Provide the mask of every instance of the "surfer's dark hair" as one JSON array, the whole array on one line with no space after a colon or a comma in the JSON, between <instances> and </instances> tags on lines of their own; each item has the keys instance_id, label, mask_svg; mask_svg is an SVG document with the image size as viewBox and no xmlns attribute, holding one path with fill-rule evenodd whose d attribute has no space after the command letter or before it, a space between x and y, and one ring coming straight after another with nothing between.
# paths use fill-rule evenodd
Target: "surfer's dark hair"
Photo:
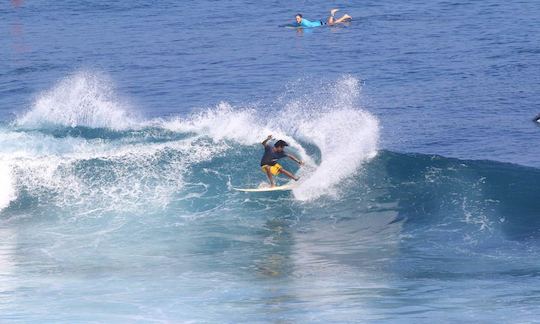
<instances>
[{"instance_id":1,"label":"surfer's dark hair","mask_svg":"<svg viewBox=\"0 0 540 324\"><path fill-rule=\"evenodd\" d=\"M298 16L301 18L303 18L302 14L298 13L295 15Z\"/></svg>"},{"instance_id":2,"label":"surfer's dark hair","mask_svg":"<svg viewBox=\"0 0 540 324\"><path fill-rule=\"evenodd\" d=\"M283 147L288 146L290 145L286 142L282 140L278 140L274 145L274 147Z\"/></svg>"}]
</instances>

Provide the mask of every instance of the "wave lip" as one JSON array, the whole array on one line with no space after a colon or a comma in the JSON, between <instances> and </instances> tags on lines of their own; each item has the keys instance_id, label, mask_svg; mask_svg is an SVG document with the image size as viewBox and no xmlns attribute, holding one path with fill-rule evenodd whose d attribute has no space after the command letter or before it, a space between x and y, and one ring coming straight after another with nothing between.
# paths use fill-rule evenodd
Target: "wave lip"
<instances>
[{"instance_id":1,"label":"wave lip","mask_svg":"<svg viewBox=\"0 0 540 324\"><path fill-rule=\"evenodd\" d=\"M355 174L363 163L376 156L378 148L379 128L377 119L368 113L363 111L348 108L323 114L317 119L306 121L299 127L301 135L316 144L321 153L321 163L317 167L299 187L294 190L295 197L301 200L312 200L323 194L334 196L338 194L337 186L344 181Z\"/></svg>"},{"instance_id":2,"label":"wave lip","mask_svg":"<svg viewBox=\"0 0 540 324\"><path fill-rule=\"evenodd\" d=\"M104 75L99 73L86 71L80 71L63 79L51 89L39 95L32 105L31 109L16 120L15 125L21 127L35 129L61 127L76 127L80 126L92 128L107 128L117 130L123 130L138 125L127 104L122 102L115 93L112 82Z\"/></svg>"},{"instance_id":3,"label":"wave lip","mask_svg":"<svg viewBox=\"0 0 540 324\"><path fill-rule=\"evenodd\" d=\"M159 122L159 126L175 132L191 132L211 138L215 142L228 140L249 146L258 144L270 133L274 138L286 140L290 144L290 148L307 164L298 172L302 179L293 192L296 199L306 201L312 200L324 195L334 196L338 194L337 186L355 174L363 163L377 155L379 136L379 123L375 117L358 106L357 101L361 91L358 79L351 76L345 76L332 83L320 85L306 93L301 93L304 89L300 86L296 87L299 91L286 98L284 107L267 116L254 108L236 108L224 102L211 109L193 115L185 119L176 118L171 120ZM307 142L316 147L321 155L317 158L308 153L302 144ZM258 157L251 157L255 163L259 162ZM314 161L322 161L317 165Z\"/></svg>"},{"instance_id":4,"label":"wave lip","mask_svg":"<svg viewBox=\"0 0 540 324\"><path fill-rule=\"evenodd\" d=\"M337 197L340 193L339 186L355 175L363 163L376 156L378 150L379 136L379 122L374 116L360 107L357 103L361 93L361 87L358 79L351 76L344 76L329 86L324 87L316 94L305 96L300 100L294 100L289 103L281 117L282 120L291 119L298 121L298 125L294 127L295 135L307 142L314 144L320 151L320 164L305 173L304 179L294 191L295 198L306 201L314 200L324 195Z\"/></svg>"},{"instance_id":5,"label":"wave lip","mask_svg":"<svg viewBox=\"0 0 540 324\"><path fill-rule=\"evenodd\" d=\"M236 109L226 102L221 102L213 109L206 110L196 113L185 119L179 118L175 118L163 121L158 121L158 126L171 131L185 133L194 133L207 136L216 141L231 140L244 145L250 145L261 141L261 133L265 134L271 131L261 123L256 110L247 108L241 109Z\"/></svg>"},{"instance_id":6,"label":"wave lip","mask_svg":"<svg viewBox=\"0 0 540 324\"><path fill-rule=\"evenodd\" d=\"M127 106L118 99L108 78L98 73L80 71L64 79L37 98L31 109L9 126L1 143L7 143L0 151L0 161L7 161L13 169L2 176L24 190L25 194L40 195L42 191L51 192L49 196L59 200L60 205L89 202L91 205L102 198L124 206L121 202L137 204L141 201L154 200L165 206L183 187L183 175L196 174L200 161L211 161L230 150L244 152L247 164L241 171L257 170L254 181L267 181L259 168L261 142L269 133L290 143L290 152L302 159L306 165L296 172L302 177L293 193L296 200L310 201L322 196L337 196L348 179L352 178L362 165L378 153L379 125L376 118L357 104L360 88L358 79L347 75L334 82L315 85L314 89L305 89L301 84L277 100L285 103L271 110L252 107L235 107L225 102L185 117L146 120L134 118ZM15 194L12 188L3 194L2 205L9 204ZM107 135L107 129L118 130L112 138ZM77 131L82 131L91 136L78 136ZM285 164L294 172L296 166ZM250 181L243 186L255 185Z\"/></svg>"}]
</instances>

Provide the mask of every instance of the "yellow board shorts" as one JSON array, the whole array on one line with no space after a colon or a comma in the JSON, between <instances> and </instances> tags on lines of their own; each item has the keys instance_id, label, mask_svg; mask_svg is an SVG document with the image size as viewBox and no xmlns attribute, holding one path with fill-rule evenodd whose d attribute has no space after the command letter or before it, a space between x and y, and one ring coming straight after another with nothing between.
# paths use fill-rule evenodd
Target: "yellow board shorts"
<instances>
[{"instance_id":1,"label":"yellow board shorts","mask_svg":"<svg viewBox=\"0 0 540 324\"><path fill-rule=\"evenodd\" d=\"M270 165L270 170L272 175L278 175L282 167L280 164L276 163L275 165L271 166ZM266 167L269 165L263 165L261 168L264 173L266 174Z\"/></svg>"}]
</instances>

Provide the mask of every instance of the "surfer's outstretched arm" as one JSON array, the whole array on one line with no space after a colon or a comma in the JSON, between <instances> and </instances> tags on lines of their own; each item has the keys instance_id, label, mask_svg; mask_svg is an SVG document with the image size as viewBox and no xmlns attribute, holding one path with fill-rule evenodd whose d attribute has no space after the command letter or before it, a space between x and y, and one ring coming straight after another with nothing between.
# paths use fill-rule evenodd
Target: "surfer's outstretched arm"
<instances>
[{"instance_id":1,"label":"surfer's outstretched arm","mask_svg":"<svg viewBox=\"0 0 540 324\"><path fill-rule=\"evenodd\" d=\"M290 154L286 154L290 159L294 161L300 165L303 165L303 162L294 156Z\"/></svg>"},{"instance_id":2,"label":"surfer's outstretched arm","mask_svg":"<svg viewBox=\"0 0 540 324\"><path fill-rule=\"evenodd\" d=\"M272 139L272 135L268 135L266 139L261 143L263 146L266 146L268 141Z\"/></svg>"}]
</instances>

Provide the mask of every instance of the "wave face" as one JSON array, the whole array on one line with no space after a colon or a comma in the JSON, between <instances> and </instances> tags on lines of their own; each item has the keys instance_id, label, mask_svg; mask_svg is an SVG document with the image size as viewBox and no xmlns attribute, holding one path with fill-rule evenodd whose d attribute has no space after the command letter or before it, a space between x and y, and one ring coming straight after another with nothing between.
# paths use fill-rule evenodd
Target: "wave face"
<instances>
[{"instance_id":1,"label":"wave face","mask_svg":"<svg viewBox=\"0 0 540 324\"><path fill-rule=\"evenodd\" d=\"M4 130L2 156L6 168L12 168L11 174L17 175L17 186L27 192L54 192L57 199L68 205L83 202L93 205L111 198L115 203L144 200L155 196L159 204L166 204L182 187L183 174L195 172L196 165L236 151L246 155L241 160L251 162L240 167L238 158L231 158L232 162L237 163L236 172L230 176L238 180L258 169L260 143L265 136L270 133L289 142L292 148L308 165L300 174L305 179L293 194L300 200L312 200L323 195L336 195L341 182L355 173L361 164L376 155L378 143L378 122L373 116L354 105L359 89L358 81L351 77L345 77L328 87L326 99L321 98L317 103L307 100L292 100L279 111L268 115L253 108L236 107L223 103L188 117L137 121L114 95L110 81L99 74L80 72L67 78L38 97L31 109L16 120L10 128ZM13 183L4 195L4 200L12 199ZM238 186L259 185L255 183L234 182ZM304 147L312 148L317 151L310 155Z\"/></svg>"},{"instance_id":2,"label":"wave face","mask_svg":"<svg viewBox=\"0 0 540 324\"><path fill-rule=\"evenodd\" d=\"M356 106L360 90L358 79L345 77L319 91L319 96L298 95L284 103L282 109L269 113L254 108L234 107L224 102L184 118L142 120L134 118L126 106L116 99L110 81L101 74L79 72L65 79L38 97L31 109L9 125L2 127L0 135L0 177L4 185L0 194L0 209L38 208L42 205L85 212L90 208L96 213L118 210L150 210L157 207L165 209L188 196L203 199L210 192L222 201L234 201L243 196L230 190L234 187L256 187L267 180L257 167L262 150L260 143L268 133L289 142L291 151L307 163L300 171L293 163L284 162L285 167L297 172L302 178L292 193L293 200L307 205L325 202L348 205L363 197L393 201L400 217L415 225L452 216L459 226L475 225L484 230L500 227L513 236L534 235L539 228L537 219L538 195L534 190L539 174L537 169L485 161L464 161L435 156L402 154L384 151L378 153L379 127L375 117Z\"/></svg>"},{"instance_id":3,"label":"wave face","mask_svg":"<svg viewBox=\"0 0 540 324\"><path fill-rule=\"evenodd\" d=\"M428 155L391 152L380 149L378 119L357 105L361 90L357 79L346 76L314 93L296 92L284 96L269 110L253 107L235 107L225 102L182 118L144 119L133 117L128 107L116 99L108 80L84 72L68 77L36 100L30 110L8 125L0 126L0 218L4 251L1 255L4 272L12 271L12 286L61 281L54 276L84 278L96 276L91 286L104 291L130 289L119 303L141 306L153 315L170 314L163 319L184 318L174 303L167 305L166 300L180 300L192 321L217 321L221 313L214 308L236 292L248 301L285 300L315 306L322 297L329 308L315 308L322 319L339 319L331 310L345 303L353 310L363 309L369 318L375 318L388 306L366 302L362 290L372 295L414 299L406 285L393 292L394 278L406 278L402 282L445 282L450 275L476 278L535 274L540 232L539 169L488 161L468 161ZM233 191L231 187L254 187L267 180L258 167L262 151L260 143L270 133L291 143L290 150L307 162L302 169L285 160L284 166L302 177L293 192L247 194ZM459 299L470 283L463 279L452 286L433 284L426 294L436 300L442 286L448 299ZM132 285L143 278L155 283L164 304L155 306L145 286ZM259 313L244 310L227 314L232 321L254 321ZM78 281L63 286L67 297L89 290L88 286ZM51 291L45 284L32 295L43 301ZM35 264L36 269L18 272L18 264ZM289 318L309 322L302 314L291 314ZM48 273L47 279L33 278L32 274ZM207 308L199 310L199 303L213 300ZM396 307L406 313L410 308L405 305ZM253 289L254 282L267 288ZM70 299L53 305L69 305ZM485 295L488 299L497 297L495 293ZM9 246L16 257L10 258Z\"/></svg>"}]
</instances>

